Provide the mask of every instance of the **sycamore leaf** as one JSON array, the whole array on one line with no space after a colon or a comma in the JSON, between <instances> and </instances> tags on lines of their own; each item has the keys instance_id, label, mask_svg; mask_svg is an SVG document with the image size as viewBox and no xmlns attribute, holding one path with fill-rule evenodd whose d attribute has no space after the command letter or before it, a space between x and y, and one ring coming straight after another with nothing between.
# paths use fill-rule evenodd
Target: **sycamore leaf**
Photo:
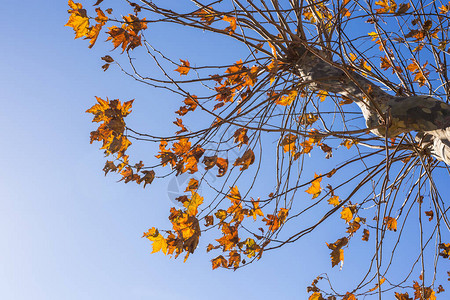
<instances>
[{"instance_id":1,"label":"sycamore leaf","mask_svg":"<svg viewBox=\"0 0 450 300\"><path fill-rule=\"evenodd\" d=\"M344 252L341 248L348 244L348 238L344 237L340 239L339 239L334 243L330 244L326 243L327 247L331 250L332 250L331 254L330 254L332 262L332 267L333 267L338 264L342 261L343 263L344 259Z\"/></svg>"},{"instance_id":2,"label":"sycamore leaf","mask_svg":"<svg viewBox=\"0 0 450 300\"><path fill-rule=\"evenodd\" d=\"M243 171L247 169L248 169L249 166L254 163L255 157L255 156L252 150L250 149L249 149L245 151L242 157L237 158L233 165L236 166L241 166L240 170Z\"/></svg>"},{"instance_id":3,"label":"sycamore leaf","mask_svg":"<svg viewBox=\"0 0 450 300\"><path fill-rule=\"evenodd\" d=\"M323 298L321 293L319 292L315 292L307 299L310 300L322 300L325 298Z\"/></svg>"},{"instance_id":4,"label":"sycamore leaf","mask_svg":"<svg viewBox=\"0 0 450 300\"><path fill-rule=\"evenodd\" d=\"M369 290L369 292L370 292L374 291L378 289L379 284L377 283L374 287ZM380 279L380 285L384 283L386 279L383 277Z\"/></svg>"},{"instance_id":5,"label":"sycamore leaf","mask_svg":"<svg viewBox=\"0 0 450 300\"><path fill-rule=\"evenodd\" d=\"M229 24L231 25L224 29L231 35L234 34L237 25L236 24L236 18L227 16L224 16L222 20L231 23Z\"/></svg>"},{"instance_id":6,"label":"sycamore leaf","mask_svg":"<svg viewBox=\"0 0 450 300\"><path fill-rule=\"evenodd\" d=\"M402 294L395 292L395 299L398 300L414 300L410 297L409 297L408 293L400 293Z\"/></svg>"},{"instance_id":7,"label":"sycamore leaf","mask_svg":"<svg viewBox=\"0 0 450 300\"><path fill-rule=\"evenodd\" d=\"M188 60L181 60L180 58L181 65L176 69L174 70L180 73L180 77L182 75L187 75L189 73L190 69L190 64Z\"/></svg>"},{"instance_id":8,"label":"sycamore leaf","mask_svg":"<svg viewBox=\"0 0 450 300\"><path fill-rule=\"evenodd\" d=\"M341 218L345 220L346 222L350 222L353 218L353 214L350 208L348 207L344 207L342 211L341 212Z\"/></svg>"},{"instance_id":9,"label":"sycamore leaf","mask_svg":"<svg viewBox=\"0 0 450 300\"><path fill-rule=\"evenodd\" d=\"M193 216L197 215L198 211L198 206L202 204L203 202L203 197L201 197L198 193L194 192L192 192L192 195L190 200L183 203L183 204L186 208L188 215Z\"/></svg>"},{"instance_id":10,"label":"sycamore leaf","mask_svg":"<svg viewBox=\"0 0 450 300\"><path fill-rule=\"evenodd\" d=\"M368 229L364 229L363 231L363 235L362 240L364 241L368 241L369 239L369 237L370 233Z\"/></svg>"},{"instance_id":11,"label":"sycamore leaf","mask_svg":"<svg viewBox=\"0 0 450 300\"><path fill-rule=\"evenodd\" d=\"M429 221L433 221L432 220L434 216L434 212L431 210L429 211L425 211L425 215L429 217Z\"/></svg>"},{"instance_id":12,"label":"sycamore leaf","mask_svg":"<svg viewBox=\"0 0 450 300\"><path fill-rule=\"evenodd\" d=\"M259 216L264 217L264 215L259 206L259 197L257 201L253 200L251 200L253 207L250 211L249 217L250 216L252 216L255 221L258 215Z\"/></svg>"},{"instance_id":13,"label":"sycamore leaf","mask_svg":"<svg viewBox=\"0 0 450 300\"><path fill-rule=\"evenodd\" d=\"M144 182L144 189L147 184L151 184L153 181L155 177L155 172L154 170L150 170L150 171L145 170L141 172L144 174L137 182L140 184L142 182Z\"/></svg>"},{"instance_id":14,"label":"sycamore leaf","mask_svg":"<svg viewBox=\"0 0 450 300\"><path fill-rule=\"evenodd\" d=\"M344 296L342 300L357 300L357 299L353 293L351 293L347 292L345 296Z\"/></svg>"},{"instance_id":15,"label":"sycamore leaf","mask_svg":"<svg viewBox=\"0 0 450 300\"><path fill-rule=\"evenodd\" d=\"M311 186L304 192L311 194L313 199L317 198L320 194L322 189L320 185L320 183L322 179L322 177L320 177L320 175L315 174L315 179L312 181Z\"/></svg>"},{"instance_id":16,"label":"sycamore leaf","mask_svg":"<svg viewBox=\"0 0 450 300\"><path fill-rule=\"evenodd\" d=\"M222 267L227 268L227 260L221 255L212 260L212 268L213 270L219 267Z\"/></svg>"},{"instance_id":17,"label":"sycamore leaf","mask_svg":"<svg viewBox=\"0 0 450 300\"><path fill-rule=\"evenodd\" d=\"M397 231L397 220L395 218L389 217L385 217L384 219L384 223L386 226L388 230Z\"/></svg>"},{"instance_id":18,"label":"sycamore leaf","mask_svg":"<svg viewBox=\"0 0 450 300\"><path fill-rule=\"evenodd\" d=\"M82 8L82 4L78 3L75 3L71 0L67 1L71 9L67 12L71 14L68 21L65 26L67 26L72 27L75 32L75 39L78 38L85 36L89 33L89 18L88 18L86 10Z\"/></svg>"},{"instance_id":19,"label":"sycamore leaf","mask_svg":"<svg viewBox=\"0 0 450 300\"><path fill-rule=\"evenodd\" d=\"M144 237L145 237L151 241L152 241L152 249L153 249L151 253L155 253L161 251L165 254L167 254L167 243L163 236L159 233L157 229L153 227L148 232L144 233Z\"/></svg>"},{"instance_id":20,"label":"sycamore leaf","mask_svg":"<svg viewBox=\"0 0 450 300\"><path fill-rule=\"evenodd\" d=\"M396 13L394 14L397 16L404 14L409 10L410 6L410 4L408 3L402 3L399 7Z\"/></svg>"},{"instance_id":21,"label":"sycamore leaf","mask_svg":"<svg viewBox=\"0 0 450 300\"><path fill-rule=\"evenodd\" d=\"M199 183L197 179L193 178L191 178L188 183L188 185L185 190L185 192L192 191L190 192L195 192L198 188L199 187Z\"/></svg>"},{"instance_id":22,"label":"sycamore leaf","mask_svg":"<svg viewBox=\"0 0 450 300\"><path fill-rule=\"evenodd\" d=\"M234 138L234 143L238 143L238 145L239 147L243 145L244 144L248 144L249 139L247 135L247 129L245 128L240 128L236 130L233 136Z\"/></svg>"},{"instance_id":23,"label":"sycamore leaf","mask_svg":"<svg viewBox=\"0 0 450 300\"><path fill-rule=\"evenodd\" d=\"M353 141L351 140L343 140L345 141L340 144L343 145L348 149L350 149L351 148L353 144L357 144Z\"/></svg>"},{"instance_id":24,"label":"sycamore leaf","mask_svg":"<svg viewBox=\"0 0 450 300\"><path fill-rule=\"evenodd\" d=\"M297 96L298 92L297 90L292 90L286 95L282 96L275 101L275 103L280 105L285 106L289 105L294 101Z\"/></svg>"},{"instance_id":25,"label":"sycamore leaf","mask_svg":"<svg viewBox=\"0 0 450 300\"><path fill-rule=\"evenodd\" d=\"M328 203L334 206L335 207L339 205L340 204L339 197L335 195L331 197L328 201Z\"/></svg>"}]
</instances>

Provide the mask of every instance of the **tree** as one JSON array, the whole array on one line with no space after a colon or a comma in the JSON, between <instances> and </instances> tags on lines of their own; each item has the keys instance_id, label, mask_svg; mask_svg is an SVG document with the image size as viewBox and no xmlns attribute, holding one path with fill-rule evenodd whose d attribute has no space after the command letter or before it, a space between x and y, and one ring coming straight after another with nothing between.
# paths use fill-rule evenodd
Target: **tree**
<instances>
[{"instance_id":1,"label":"tree","mask_svg":"<svg viewBox=\"0 0 450 300\"><path fill-rule=\"evenodd\" d=\"M439 272L450 255L448 205L440 190L449 179L450 151L450 90L447 65L450 3L413 1L398 3L392 0L367 1L351 0L336 1L284 0L177 1L173 3L141 0L140 5L126 0L123 17L112 8L101 9L102 0L97 1L94 16L79 4L69 0L69 26L73 28L77 38L85 37L93 48L100 33L105 30L108 39L122 56L117 60L108 55L102 57L104 71L114 64L128 76L151 87L166 89L183 102L176 114L174 123L179 129L175 134L161 137L129 128L123 119L131 112L132 102L97 98L98 103L88 110L100 125L91 135L91 142L100 141L106 155L113 158L105 163L104 171L119 173L122 181L146 185L163 177L191 174L184 194L178 197L179 206L171 209L169 217L172 228L167 230L150 229L143 235L151 241L153 251L176 257L183 253L186 260L197 248L201 235L219 234L207 247L207 252L217 252L211 267L237 269L260 259L265 252L299 240L319 227L338 222L346 227L335 241L328 241L332 267L344 264L344 250L355 244L372 253L362 277L349 291L339 291L321 281L330 281L327 275L319 275L308 288L310 299L355 299L359 296L394 292L396 299L412 299L407 292L414 293L414 299L434 299L443 289L439 284L443 279ZM223 64L220 56L209 65L201 66L184 58L175 60L153 46L152 39L146 37L147 28L161 26L179 25L180 30L198 30L230 40L231 45L245 46L246 52L239 50L242 59ZM159 143L156 164L130 159L127 150L132 141ZM409 264L401 264L403 276L391 276L398 249L408 249ZM161 71L158 75L144 74L138 66L139 58L146 54ZM417 247L410 249L411 236L404 238L413 226Z\"/></svg>"}]
</instances>

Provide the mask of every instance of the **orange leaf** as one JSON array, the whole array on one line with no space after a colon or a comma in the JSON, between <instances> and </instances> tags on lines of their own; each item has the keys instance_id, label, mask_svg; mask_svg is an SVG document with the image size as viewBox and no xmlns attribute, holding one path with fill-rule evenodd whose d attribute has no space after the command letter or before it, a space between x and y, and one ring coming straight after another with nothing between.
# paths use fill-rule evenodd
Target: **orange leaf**
<instances>
[{"instance_id":1,"label":"orange leaf","mask_svg":"<svg viewBox=\"0 0 450 300\"><path fill-rule=\"evenodd\" d=\"M224 16L222 20L225 21L229 22L230 24L231 25L226 28L225 27L225 31L227 31L230 35L234 34L234 33L236 29L236 18L232 17Z\"/></svg>"},{"instance_id":2,"label":"orange leaf","mask_svg":"<svg viewBox=\"0 0 450 300\"><path fill-rule=\"evenodd\" d=\"M389 217L385 217L384 219L384 223L386 226L388 230L397 231L397 220L395 218Z\"/></svg>"},{"instance_id":3,"label":"orange leaf","mask_svg":"<svg viewBox=\"0 0 450 300\"><path fill-rule=\"evenodd\" d=\"M181 65L176 69L174 70L180 73L180 77L182 75L187 75L189 73L190 69L190 64L188 60L181 60L180 58Z\"/></svg>"},{"instance_id":4,"label":"orange leaf","mask_svg":"<svg viewBox=\"0 0 450 300\"><path fill-rule=\"evenodd\" d=\"M321 175L314 174L316 179L312 181L311 186L304 192L311 194L313 199L317 198L320 194L322 189L320 185L320 183L322 179L322 177L318 177Z\"/></svg>"},{"instance_id":5,"label":"orange leaf","mask_svg":"<svg viewBox=\"0 0 450 300\"><path fill-rule=\"evenodd\" d=\"M369 240L369 236L370 234L369 230L365 229L363 231L363 235L362 239L363 241L367 241Z\"/></svg>"},{"instance_id":6,"label":"orange leaf","mask_svg":"<svg viewBox=\"0 0 450 300\"><path fill-rule=\"evenodd\" d=\"M374 291L378 289L379 284L378 283L375 285L376 286L372 288L368 291L370 292ZM380 280L380 285L384 283L385 282L385 278L383 276Z\"/></svg>"},{"instance_id":7,"label":"orange leaf","mask_svg":"<svg viewBox=\"0 0 450 300\"><path fill-rule=\"evenodd\" d=\"M315 292L307 299L310 300L322 300L325 298L323 298L321 293L319 292Z\"/></svg>"},{"instance_id":8,"label":"orange leaf","mask_svg":"<svg viewBox=\"0 0 450 300\"><path fill-rule=\"evenodd\" d=\"M221 255L212 260L212 268L213 270L221 266L222 267L227 268L227 260Z\"/></svg>"}]
</instances>

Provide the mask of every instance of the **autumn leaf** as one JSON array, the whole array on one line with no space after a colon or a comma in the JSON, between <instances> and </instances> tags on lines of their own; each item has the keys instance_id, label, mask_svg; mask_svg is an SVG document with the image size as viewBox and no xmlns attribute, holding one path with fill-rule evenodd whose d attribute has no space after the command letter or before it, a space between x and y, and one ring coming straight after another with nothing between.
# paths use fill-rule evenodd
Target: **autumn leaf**
<instances>
[{"instance_id":1,"label":"autumn leaf","mask_svg":"<svg viewBox=\"0 0 450 300\"><path fill-rule=\"evenodd\" d=\"M138 181L139 185L142 182L144 182L144 189L147 184L151 184L153 181L155 177L155 172L154 170L150 170L150 171L145 170L141 172L143 173L141 174L145 175L141 177Z\"/></svg>"},{"instance_id":2,"label":"autumn leaf","mask_svg":"<svg viewBox=\"0 0 450 300\"><path fill-rule=\"evenodd\" d=\"M399 7L396 13L394 14L397 16L404 14L409 10L410 6L410 4L408 3L402 3Z\"/></svg>"},{"instance_id":3,"label":"autumn leaf","mask_svg":"<svg viewBox=\"0 0 450 300\"><path fill-rule=\"evenodd\" d=\"M353 144L357 144L353 141L351 140L345 140L340 144L343 145L348 149L350 149L351 148Z\"/></svg>"},{"instance_id":4,"label":"autumn leaf","mask_svg":"<svg viewBox=\"0 0 450 300\"><path fill-rule=\"evenodd\" d=\"M237 186L234 186L230 188L230 192L228 193L226 197L233 203L236 204L240 204L241 200L241 196Z\"/></svg>"},{"instance_id":5,"label":"autumn leaf","mask_svg":"<svg viewBox=\"0 0 450 300\"><path fill-rule=\"evenodd\" d=\"M323 298L321 293L319 292L315 292L307 299L310 300L324 300L324 298Z\"/></svg>"},{"instance_id":6,"label":"autumn leaf","mask_svg":"<svg viewBox=\"0 0 450 300\"><path fill-rule=\"evenodd\" d=\"M153 227L148 232L144 233L144 237L145 237L151 241L152 241L152 249L153 249L151 253L155 253L161 251L165 254L167 254L167 243L163 236L159 233L157 229Z\"/></svg>"},{"instance_id":7,"label":"autumn leaf","mask_svg":"<svg viewBox=\"0 0 450 300\"><path fill-rule=\"evenodd\" d=\"M248 144L249 139L247 135L247 129L245 128L240 128L235 131L233 136L234 138L234 143L238 143L238 145L239 147L243 145L244 144Z\"/></svg>"},{"instance_id":8,"label":"autumn leaf","mask_svg":"<svg viewBox=\"0 0 450 300\"><path fill-rule=\"evenodd\" d=\"M316 122L318 119L319 118L318 115L310 113L306 113L308 114L302 114L302 115L299 119L299 123L306 126L309 126Z\"/></svg>"},{"instance_id":9,"label":"autumn leaf","mask_svg":"<svg viewBox=\"0 0 450 300\"><path fill-rule=\"evenodd\" d=\"M291 154L293 155L295 154L297 147L296 149L295 141L297 140L297 136L293 134L287 134L283 139L281 142L281 145L283 148L284 153L289 152L293 153Z\"/></svg>"},{"instance_id":10,"label":"autumn leaf","mask_svg":"<svg viewBox=\"0 0 450 300\"><path fill-rule=\"evenodd\" d=\"M344 300L357 300L357 299L353 293L351 293L347 292L346 295L341 299Z\"/></svg>"},{"instance_id":11,"label":"autumn leaf","mask_svg":"<svg viewBox=\"0 0 450 300\"><path fill-rule=\"evenodd\" d=\"M187 75L189 73L190 69L190 64L188 60L181 60L180 58L181 65L176 69L174 70L180 73L180 77L182 75Z\"/></svg>"},{"instance_id":12,"label":"autumn leaf","mask_svg":"<svg viewBox=\"0 0 450 300\"><path fill-rule=\"evenodd\" d=\"M311 185L305 192L311 194L313 199L317 198L320 194L322 189L320 185L320 183L322 179L321 175L319 175L315 174L315 178L312 182Z\"/></svg>"},{"instance_id":13,"label":"autumn leaf","mask_svg":"<svg viewBox=\"0 0 450 300\"><path fill-rule=\"evenodd\" d=\"M206 227L214 225L214 217L211 215L209 215L205 217L205 221L206 221L205 225Z\"/></svg>"},{"instance_id":14,"label":"autumn leaf","mask_svg":"<svg viewBox=\"0 0 450 300\"><path fill-rule=\"evenodd\" d=\"M275 101L276 104L284 106L290 105L295 99L297 97L298 91L296 90L292 90L286 95L282 96Z\"/></svg>"},{"instance_id":15,"label":"autumn leaf","mask_svg":"<svg viewBox=\"0 0 450 300\"><path fill-rule=\"evenodd\" d=\"M263 220L272 232L273 232L280 228L282 224L286 221L286 217L288 216L288 209L284 208L280 208L280 209L277 214L278 215L268 214Z\"/></svg>"},{"instance_id":16,"label":"autumn leaf","mask_svg":"<svg viewBox=\"0 0 450 300\"><path fill-rule=\"evenodd\" d=\"M341 218L347 222L350 222L353 218L353 214L350 208L348 207L344 207L342 211L341 212Z\"/></svg>"},{"instance_id":17,"label":"autumn leaf","mask_svg":"<svg viewBox=\"0 0 450 300\"><path fill-rule=\"evenodd\" d=\"M395 292L395 299L398 300L413 300L413 298L409 297L408 293L399 293Z\"/></svg>"},{"instance_id":18,"label":"autumn leaf","mask_svg":"<svg viewBox=\"0 0 450 300\"><path fill-rule=\"evenodd\" d=\"M214 11L210 8L212 7L206 7L208 8L203 8L200 10L194 13L196 16L200 17L200 20L206 25L211 25L215 20L215 16Z\"/></svg>"},{"instance_id":19,"label":"autumn leaf","mask_svg":"<svg viewBox=\"0 0 450 300\"><path fill-rule=\"evenodd\" d=\"M368 241L369 239L369 237L370 233L368 229L364 229L363 231L363 235L362 240L364 241Z\"/></svg>"},{"instance_id":20,"label":"autumn leaf","mask_svg":"<svg viewBox=\"0 0 450 300\"><path fill-rule=\"evenodd\" d=\"M434 212L431 210L429 211L425 211L425 215L429 217L429 221L433 221L432 220L434 216Z\"/></svg>"},{"instance_id":21,"label":"autumn leaf","mask_svg":"<svg viewBox=\"0 0 450 300\"><path fill-rule=\"evenodd\" d=\"M193 178L191 178L188 183L188 185L185 190L185 192L190 192L188 191L194 192L198 189L199 185L199 183L197 179Z\"/></svg>"},{"instance_id":22,"label":"autumn leaf","mask_svg":"<svg viewBox=\"0 0 450 300\"><path fill-rule=\"evenodd\" d=\"M442 251L438 254L444 258L449 258L450 256L450 243L440 243L439 245L439 249Z\"/></svg>"},{"instance_id":23,"label":"autumn leaf","mask_svg":"<svg viewBox=\"0 0 450 300\"><path fill-rule=\"evenodd\" d=\"M178 155L184 155L188 153L190 149L191 145L188 138L180 138L179 141L173 144L173 152Z\"/></svg>"},{"instance_id":24,"label":"autumn leaf","mask_svg":"<svg viewBox=\"0 0 450 300\"><path fill-rule=\"evenodd\" d=\"M339 205L340 204L339 197L335 195L331 197L328 201L329 204L334 206L335 207Z\"/></svg>"},{"instance_id":25,"label":"autumn leaf","mask_svg":"<svg viewBox=\"0 0 450 300\"><path fill-rule=\"evenodd\" d=\"M397 231L397 220L395 218L389 217L385 217L384 220L384 224L388 230Z\"/></svg>"},{"instance_id":26,"label":"autumn leaf","mask_svg":"<svg viewBox=\"0 0 450 300\"><path fill-rule=\"evenodd\" d=\"M222 20L231 23L229 24L231 25L224 29L231 35L234 34L237 25L236 24L236 18L227 16L224 16Z\"/></svg>"},{"instance_id":27,"label":"autumn leaf","mask_svg":"<svg viewBox=\"0 0 450 300\"><path fill-rule=\"evenodd\" d=\"M71 14L68 21L65 26L67 26L72 27L75 32L75 39L85 36L89 33L89 18L88 18L86 10L82 8L82 4L78 3L75 3L71 0L67 1L71 9L67 12Z\"/></svg>"},{"instance_id":28,"label":"autumn leaf","mask_svg":"<svg viewBox=\"0 0 450 300\"><path fill-rule=\"evenodd\" d=\"M186 207L186 212L189 214L187 215L193 216L197 215L198 211L198 206L202 204L204 199L196 192L192 192L192 195L190 200L183 203L184 207Z\"/></svg>"},{"instance_id":29,"label":"autumn leaf","mask_svg":"<svg viewBox=\"0 0 450 300\"><path fill-rule=\"evenodd\" d=\"M219 267L222 267L227 268L227 260L221 255L212 260L212 268L213 270Z\"/></svg>"},{"instance_id":30,"label":"autumn leaf","mask_svg":"<svg viewBox=\"0 0 450 300\"><path fill-rule=\"evenodd\" d=\"M251 200L253 207L250 211L249 216L252 216L254 220L256 220L258 215L259 216L264 217L264 215L259 206L259 197L257 201L253 200Z\"/></svg>"},{"instance_id":31,"label":"autumn leaf","mask_svg":"<svg viewBox=\"0 0 450 300\"><path fill-rule=\"evenodd\" d=\"M327 242L326 244L329 249L332 250L331 254L330 254L332 262L332 267L333 267L338 264L339 264L339 262L344 260L344 253L342 249L342 247L346 246L348 243L348 238L344 237L339 239L334 243L328 244Z\"/></svg>"},{"instance_id":32,"label":"autumn leaf","mask_svg":"<svg viewBox=\"0 0 450 300\"><path fill-rule=\"evenodd\" d=\"M369 290L369 292L371 292L377 290L379 286L378 282L374 287ZM386 279L383 277L380 279L380 285L384 283Z\"/></svg>"},{"instance_id":33,"label":"autumn leaf","mask_svg":"<svg viewBox=\"0 0 450 300\"><path fill-rule=\"evenodd\" d=\"M250 149L249 149L245 151L242 157L237 158L233 165L236 166L241 166L240 171L244 171L244 170L248 169L249 166L254 163L255 157L255 156L252 150Z\"/></svg>"}]
</instances>

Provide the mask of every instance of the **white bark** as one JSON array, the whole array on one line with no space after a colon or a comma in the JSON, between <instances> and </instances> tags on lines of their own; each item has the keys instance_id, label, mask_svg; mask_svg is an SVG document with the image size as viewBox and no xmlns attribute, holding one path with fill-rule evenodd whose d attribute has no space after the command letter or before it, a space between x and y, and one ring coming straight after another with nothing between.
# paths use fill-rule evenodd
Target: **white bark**
<instances>
[{"instance_id":1,"label":"white bark","mask_svg":"<svg viewBox=\"0 0 450 300\"><path fill-rule=\"evenodd\" d=\"M432 155L450 166L450 105L430 96L415 96L401 97L390 95L365 77L353 71L341 64L337 64L330 61L318 51L310 52L304 46L299 46L290 54L295 56L287 58L290 60L295 59L297 63L294 72L307 82L312 82L307 86L313 90L321 90L341 95L349 98L357 104L362 112L368 128L372 128L380 125L384 126L371 131L374 135L383 136L393 137L403 133L413 131L419 132L416 139L429 147ZM389 126L387 132L385 125L387 119Z\"/></svg>"}]
</instances>

